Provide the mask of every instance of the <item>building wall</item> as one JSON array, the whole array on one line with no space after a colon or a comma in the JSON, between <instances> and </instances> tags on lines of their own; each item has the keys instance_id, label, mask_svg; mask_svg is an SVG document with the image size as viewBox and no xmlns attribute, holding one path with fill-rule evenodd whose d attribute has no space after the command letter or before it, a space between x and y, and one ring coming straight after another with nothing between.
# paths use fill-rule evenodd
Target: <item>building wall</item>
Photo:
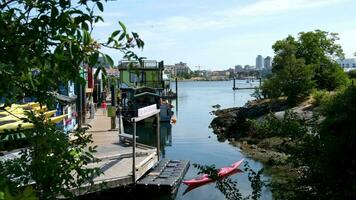
<instances>
[{"instance_id":1,"label":"building wall","mask_svg":"<svg viewBox=\"0 0 356 200\"><path fill-rule=\"evenodd\" d=\"M264 65L263 61L263 57L260 55L259 54L256 58L256 69L262 69L263 67L263 63Z\"/></svg>"},{"instance_id":2,"label":"building wall","mask_svg":"<svg viewBox=\"0 0 356 200\"><path fill-rule=\"evenodd\" d=\"M356 68L356 59L354 58L348 58L346 59L338 59L337 62L341 67L345 69L348 68Z\"/></svg>"},{"instance_id":3,"label":"building wall","mask_svg":"<svg viewBox=\"0 0 356 200\"><path fill-rule=\"evenodd\" d=\"M272 58L269 56L267 56L264 60L264 67L268 69L271 69L272 67Z\"/></svg>"}]
</instances>

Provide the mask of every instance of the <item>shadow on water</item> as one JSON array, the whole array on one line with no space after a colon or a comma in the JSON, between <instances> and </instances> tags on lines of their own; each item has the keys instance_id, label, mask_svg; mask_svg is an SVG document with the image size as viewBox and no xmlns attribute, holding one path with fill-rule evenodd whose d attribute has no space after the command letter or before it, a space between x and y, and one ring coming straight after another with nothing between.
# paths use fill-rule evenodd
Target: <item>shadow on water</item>
<instances>
[{"instance_id":1,"label":"shadow on water","mask_svg":"<svg viewBox=\"0 0 356 200\"><path fill-rule=\"evenodd\" d=\"M138 138L137 142L148 145L156 147L157 146L157 142L156 127L155 125L149 122L141 122L137 124L137 133ZM172 146L172 125L168 122L161 122L160 125L160 147L161 155L164 159L165 157L165 150L166 146ZM133 128L132 124L126 123L125 124L125 133L132 134L133 134Z\"/></svg>"}]
</instances>

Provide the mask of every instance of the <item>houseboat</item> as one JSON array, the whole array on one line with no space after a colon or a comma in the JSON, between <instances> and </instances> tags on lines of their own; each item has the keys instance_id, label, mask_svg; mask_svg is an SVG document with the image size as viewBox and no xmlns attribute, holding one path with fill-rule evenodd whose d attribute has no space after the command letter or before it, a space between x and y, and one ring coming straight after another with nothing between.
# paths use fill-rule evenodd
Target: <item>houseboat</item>
<instances>
[{"instance_id":1,"label":"houseboat","mask_svg":"<svg viewBox=\"0 0 356 200\"><path fill-rule=\"evenodd\" d=\"M173 114L172 106L168 100L162 100L166 86L163 76L164 65L163 61L159 62L152 60L144 60L140 63L136 61L121 61L118 68L120 73L120 89L122 93L121 104L123 111L123 116L133 116L138 109L148 105L156 104L160 110L160 120L163 121L169 122Z\"/></svg>"}]
</instances>

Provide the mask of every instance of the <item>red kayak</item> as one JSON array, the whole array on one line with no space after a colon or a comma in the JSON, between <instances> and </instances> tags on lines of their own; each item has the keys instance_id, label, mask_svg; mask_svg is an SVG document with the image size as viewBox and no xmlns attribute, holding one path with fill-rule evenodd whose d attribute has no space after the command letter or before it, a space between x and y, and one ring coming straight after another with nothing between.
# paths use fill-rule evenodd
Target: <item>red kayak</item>
<instances>
[{"instance_id":1,"label":"red kayak","mask_svg":"<svg viewBox=\"0 0 356 200\"><path fill-rule=\"evenodd\" d=\"M244 160L245 159L241 159L241 160L234 163L231 166L225 167L220 168L218 172L218 176L221 178L223 178L232 174L235 172L236 172L237 168L241 165ZM201 176L200 177L188 180L182 182L190 187L201 185L212 182L214 181L206 174L205 174Z\"/></svg>"}]
</instances>

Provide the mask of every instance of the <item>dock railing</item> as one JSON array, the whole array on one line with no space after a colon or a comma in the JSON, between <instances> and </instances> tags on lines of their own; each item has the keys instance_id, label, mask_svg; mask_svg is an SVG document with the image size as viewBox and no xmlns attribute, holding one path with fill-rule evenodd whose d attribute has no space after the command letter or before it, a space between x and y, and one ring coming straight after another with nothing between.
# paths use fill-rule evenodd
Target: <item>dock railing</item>
<instances>
[{"instance_id":1,"label":"dock railing","mask_svg":"<svg viewBox=\"0 0 356 200\"><path fill-rule=\"evenodd\" d=\"M157 148L157 154L158 160L159 162L160 146L160 110L156 108L155 104L153 104L153 105L142 108L141 112L137 112L140 114L136 117L131 118L131 123L133 123L133 138L132 147L133 145L132 152L133 153L132 171L133 181L135 184L136 180L136 136L137 130L136 126L137 122L138 122L153 116L156 116L157 122L156 130L157 138L157 145L156 150Z\"/></svg>"}]
</instances>

